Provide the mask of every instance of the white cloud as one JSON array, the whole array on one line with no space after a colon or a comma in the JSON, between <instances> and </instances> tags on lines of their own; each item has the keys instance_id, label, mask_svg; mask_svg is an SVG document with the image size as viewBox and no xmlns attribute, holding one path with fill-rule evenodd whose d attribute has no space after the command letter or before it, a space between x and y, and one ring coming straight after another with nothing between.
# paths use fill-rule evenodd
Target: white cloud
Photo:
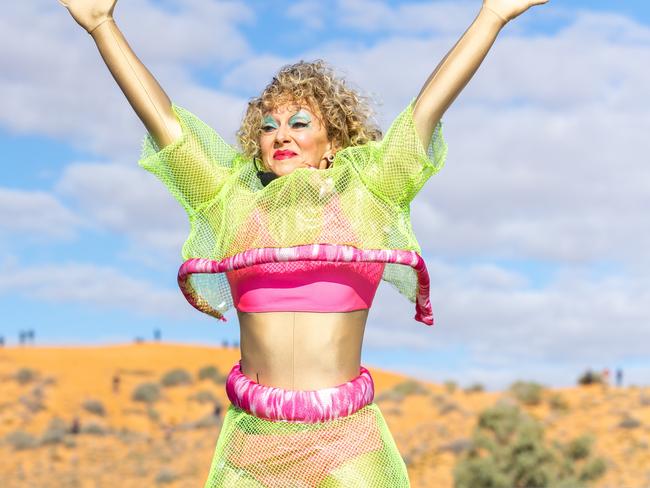
<instances>
[{"instance_id":1,"label":"white cloud","mask_svg":"<svg viewBox=\"0 0 650 488\"><path fill-rule=\"evenodd\" d=\"M4 102L0 123L9 130L20 133L36 133L66 141L76 147L93 151L110 159L132 159L134 148L138 147L144 130L106 68L91 37L80 28L60 4L46 0L32 2L18 2L5 6L0 21L0 64L11 68L0 72L0 91ZM176 8L171 12L144 0L119 3L115 13L117 22L136 53L159 80L172 100L185 101L184 92L195 84L191 79L192 70L225 66L249 54L248 42L238 30L239 24L252 21L253 13L243 2L212 2L189 0L172 4ZM233 110L241 114L241 101L203 88L201 100L190 108L196 110L204 103L216 100L237 105L236 109L227 106L224 113L229 116ZM224 107L219 106L211 109L216 113Z\"/></svg>"},{"instance_id":2,"label":"white cloud","mask_svg":"<svg viewBox=\"0 0 650 488\"><path fill-rule=\"evenodd\" d=\"M631 359L647 357L647 345L650 341L650 329L638 325L650 322L650 311L646 308L650 300L650 279L646 276L598 276L593 272L577 269L565 269L556 273L542 286L532 286L523 274L491 265L454 266L435 260L427 260L432 281L431 294L435 323L431 328L413 320L415 306L385 284L380 287L374 302L366 334L366 346L375 350L403 347L414 352L415 365L407 359L399 363L387 359L390 366L404 372L420 368L422 378L453 374L458 379L484 381L492 388L506 384L520 378L535 379L553 384L572 384L580 372L588 367L611 367ZM435 356L437 351L464 351L462 356L456 355L454 359L462 364L453 371L440 366ZM432 359L427 367L424 351L428 351Z\"/></svg>"},{"instance_id":3,"label":"white cloud","mask_svg":"<svg viewBox=\"0 0 650 488\"><path fill-rule=\"evenodd\" d=\"M41 191L29 191L0 188L0 235L5 232L9 232L13 236L27 234L33 240L49 241L53 239L69 240L75 237L82 223L81 219L52 195Z\"/></svg>"},{"instance_id":4,"label":"white cloud","mask_svg":"<svg viewBox=\"0 0 650 488\"><path fill-rule=\"evenodd\" d=\"M274 55L260 55L243 62L228 72L223 79L223 86L228 89L238 91L243 90L252 93L260 93L272 78L283 65L291 63L293 61Z\"/></svg>"},{"instance_id":5,"label":"white cloud","mask_svg":"<svg viewBox=\"0 0 650 488\"><path fill-rule=\"evenodd\" d=\"M75 202L77 207L86 220L97 228L128 237L133 244L133 256L153 257L160 256L177 262L180 258L180 249L189 232L189 225L187 217L181 207L172 197L155 177L138 167L130 168L113 164L88 164L73 164L66 167L56 187L58 192Z\"/></svg>"},{"instance_id":6,"label":"white cloud","mask_svg":"<svg viewBox=\"0 0 650 488\"><path fill-rule=\"evenodd\" d=\"M412 206L414 226L424 249L435 255L499 257L549 260L557 262L587 262L595 260L649 261L650 230L644 223L649 196L650 170L643 156L647 151L645 128L650 126L650 102L645 94L650 74L638 60L650 57L649 29L631 20L608 14L582 13L574 21L553 35L530 37L507 35L499 38L483 65L443 118L445 136L449 146L448 163L441 173L430 180ZM376 43L366 49L348 44L323 46L304 57L325 57L357 85L383 99L382 116L384 128L418 91L430 72L455 41L454 37L410 39L396 36ZM590 28L601 25L603 37Z\"/></svg>"},{"instance_id":7,"label":"white cloud","mask_svg":"<svg viewBox=\"0 0 650 488\"><path fill-rule=\"evenodd\" d=\"M94 307L127 310L136 314L177 318L188 317L192 309L177 291L158 289L148 282L130 277L115 269L109 267L78 263L47 264L36 266L25 266L15 262L4 264L0 278L0 294L22 295L31 299L48 301L54 303L73 303Z\"/></svg>"},{"instance_id":8,"label":"white cloud","mask_svg":"<svg viewBox=\"0 0 650 488\"><path fill-rule=\"evenodd\" d=\"M479 13L480 5L473 1L462 1L412 2L391 6L386 2L378 0L337 0L336 5L335 17L339 23L351 30L371 32L383 34L390 33L399 33L408 35L421 34L458 33L459 30L466 28L468 24Z\"/></svg>"}]
</instances>

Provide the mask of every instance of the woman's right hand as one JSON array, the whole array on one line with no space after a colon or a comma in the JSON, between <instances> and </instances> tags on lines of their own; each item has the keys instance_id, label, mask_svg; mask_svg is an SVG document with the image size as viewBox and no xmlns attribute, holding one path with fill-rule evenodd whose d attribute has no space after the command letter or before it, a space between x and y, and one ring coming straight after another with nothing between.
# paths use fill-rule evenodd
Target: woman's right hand
<instances>
[{"instance_id":1,"label":"woman's right hand","mask_svg":"<svg viewBox=\"0 0 650 488\"><path fill-rule=\"evenodd\" d=\"M58 0L63 6L67 8L70 13L77 23L89 33L100 24L113 17L113 11L117 0Z\"/></svg>"}]
</instances>

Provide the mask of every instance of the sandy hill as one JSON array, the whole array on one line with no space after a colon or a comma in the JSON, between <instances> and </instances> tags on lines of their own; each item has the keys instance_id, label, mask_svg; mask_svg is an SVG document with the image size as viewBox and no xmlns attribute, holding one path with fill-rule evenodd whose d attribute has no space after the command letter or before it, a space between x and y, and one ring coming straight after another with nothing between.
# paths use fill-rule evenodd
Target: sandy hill
<instances>
[{"instance_id":1,"label":"sandy hill","mask_svg":"<svg viewBox=\"0 0 650 488\"><path fill-rule=\"evenodd\" d=\"M2 488L47 487L103 487L140 488L144 486L201 487L207 475L223 412L228 403L221 380L240 356L236 349L158 344L137 344L118 346L73 348L0 348L0 484ZM376 397L408 466L413 487L452 487L452 470L472 434L479 413L503 398L512 398L512 394L463 390L451 384L440 385L414 381L404 376L371 368L376 387ZM541 403L523 408L544 425L547 440L564 442L586 433L595 436L594 453L606 460L607 472L594 487L650 487L650 389L591 386L544 391ZM163 387L162 382L177 385Z\"/></svg>"}]
</instances>

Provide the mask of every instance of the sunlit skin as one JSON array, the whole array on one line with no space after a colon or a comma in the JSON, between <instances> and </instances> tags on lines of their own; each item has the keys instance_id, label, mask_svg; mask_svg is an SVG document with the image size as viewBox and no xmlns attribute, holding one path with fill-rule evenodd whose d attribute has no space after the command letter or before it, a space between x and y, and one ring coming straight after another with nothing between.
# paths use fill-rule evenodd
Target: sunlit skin
<instances>
[{"instance_id":1,"label":"sunlit skin","mask_svg":"<svg viewBox=\"0 0 650 488\"><path fill-rule=\"evenodd\" d=\"M284 176L299 168L327 169L328 164L327 157L333 154L333 144L328 138L326 128L319 115L314 113L309 107L286 104L278 107L263 117L260 139L260 145L262 160L267 170L272 172L279 176Z\"/></svg>"}]
</instances>

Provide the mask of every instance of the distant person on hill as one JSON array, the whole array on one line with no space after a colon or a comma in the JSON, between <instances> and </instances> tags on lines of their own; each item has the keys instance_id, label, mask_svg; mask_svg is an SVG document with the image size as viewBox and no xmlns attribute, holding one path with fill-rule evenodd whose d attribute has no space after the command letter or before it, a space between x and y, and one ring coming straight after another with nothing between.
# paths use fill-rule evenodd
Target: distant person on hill
<instances>
[{"instance_id":1,"label":"distant person on hill","mask_svg":"<svg viewBox=\"0 0 650 488\"><path fill-rule=\"evenodd\" d=\"M623 372L622 368L618 368L616 372L616 383L617 387L622 387L623 383Z\"/></svg>"},{"instance_id":2,"label":"distant person on hill","mask_svg":"<svg viewBox=\"0 0 650 488\"><path fill-rule=\"evenodd\" d=\"M213 411L213 415L218 418L221 416L222 409L222 405L219 403L215 403L215 405Z\"/></svg>"},{"instance_id":3,"label":"distant person on hill","mask_svg":"<svg viewBox=\"0 0 650 488\"><path fill-rule=\"evenodd\" d=\"M25 343L26 338L25 333L22 329L20 332L19 330L19 338L18 343L19 341L19 345L24 345Z\"/></svg>"},{"instance_id":4,"label":"distant person on hill","mask_svg":"<svg viewBox=\"0 0 650 488\"><path fill-rule=\"evenodd\" d=\"M118 373L115 373L112 379L112 390L115 394L119 393L120 383L120 377Z\"/></svg>"},{"instance_id":5,"label":"distant person on hill","mask_svg":"<svg viewBox=\"0 0 650 488\"><path fill-rule=\"evenodd\" d=\"M159 329L155 329L154 332L154 339L156 342L160 342L161 340L161 330Z\"/></svg>"},{"instance_id":6,"label":"distant person on hill","mask_svg":"<svg viewBox=\"0 0 650 488\"><path fill-rule=\"evenodd\" d=\"M70 433L74 435L79 434L80 432L80 421L78 416L75 416L72 421L70 429Z\"/></svg>"}]
</instances>

